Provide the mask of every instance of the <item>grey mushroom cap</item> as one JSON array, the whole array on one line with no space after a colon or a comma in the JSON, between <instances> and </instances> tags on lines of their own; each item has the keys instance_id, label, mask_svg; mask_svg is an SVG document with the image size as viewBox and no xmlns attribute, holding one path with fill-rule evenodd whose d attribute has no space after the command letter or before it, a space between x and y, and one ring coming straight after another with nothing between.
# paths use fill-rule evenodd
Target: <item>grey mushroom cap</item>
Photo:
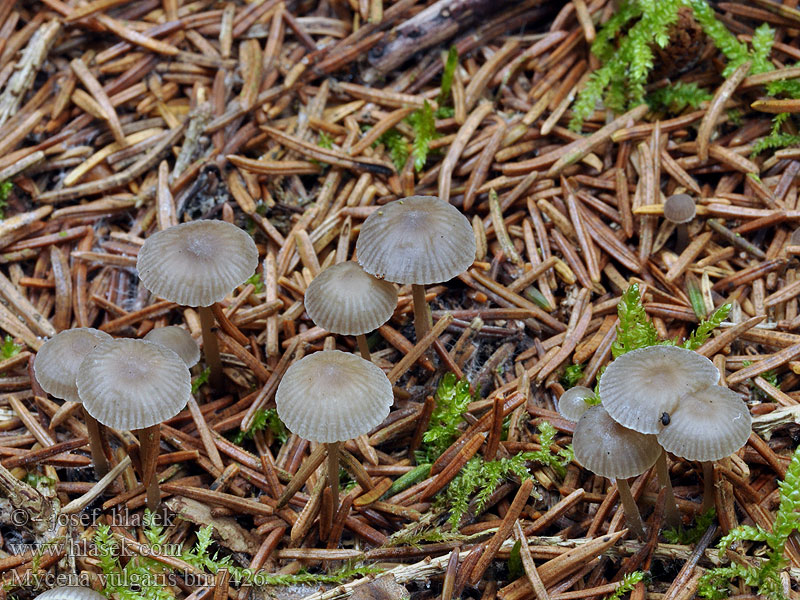
<instances>
[{"instance_id":1,"label":"grey mushroom cap","mask_svg":"<svg viewBox=\"0 0 800 600\"><path fill-rule=\"evenodd\" d=\"M161 345L150 341L130 339L118 339L100 344L86 356L80 367L77 377L78 393L87 411L102 424L121 430L140 429L158 424L174 416L184 408L191 396L190 373L185 363L176 353Z\"/></svg>"},{"instance_id":2,"label":"grey mushroom cap","mask_svg":"<svg viewBox=\"0 0 800 600\"><path fill-rule=\"evenodd\" d=\"M676 194L667 198L663 208L665 218L671 222L677 224L687 223L694 219L696 215L696 205L694 199L687 194Z\"/></svg>"},{"instance_id":3,"label":"grey mushroom cap","mask_svg":"<svg viewBox=\"0 0 800 600\"><path fill-rule=\"evenodd\" d=\"M573 449L576 461L587 469L600 476L614 479L634 477L642 473L653 465L662 451L654 435L642 434L626 428L613 420L600 404L588 409L577 422L573 435Z\"/></svg>"},{"instance_id":4,"label":"grey mushroom cap","mask_svg":"<svg viewBox=\"0 0 800 600\"><path fill-rule=\"evenodd\" d=\"M42 345L36 355L33 368L36 379L44 391L57 398L74 402L80 402L77 389L76 378L80 365L87 354L100 344L113 339L108 333L92 328L75 328L58 333Z\"/></svg>"},{"instance_id":5,"label":"grey mushroom cap","mask_svg":"<svg viewBox=\"0 0 800 600\"><path fill-rule=\"evenodd\" d=\"M584 401L595 396L594 391L587 387L583 386L574 386L563 393L559 399L558 404L558 412L565 418L576 423L580 418L591 406Z\"/></svg>"},{"instance_id":6,"label":"grey mushroom cap","mask_svg":"<svg viewBox=\"0 0 800 600\"><path fill-rule=\"evenodd\" d=\"M74 586L63 586L50 589L38 595L35 600L106 600L106 597L90 588Z\"/></svg>"},{"instance_id":7,"label":"grey mushroom cap","mask_svg":"<svg viewBox=\"0 0 800 600\"><path fill-rule=\"evenodd\" d=\"M330 266L317 275L306 290L304 300L306 310L309 316L316 325L333 333L347 335L360 335L373 331L390 319L397 305L398 295L394 285L366 273L358 263L350 261Z\"/></svg>"},{"instance_id":8,"label":"grey mushroom cap","mask_svg":"<svg viewBox=\"0 0 800 600\"><path fill-rule=\"evenodd\" d=\"M672 414L681 398L715 383L720 379L719 371L709 359L690 350L674 346L651 346L629 352L617 358L606 369L600 379L599 390L602 404L614 420L626 427L642 433L657 434L662 430L661 418L664 413Z\"/></svg>"},{"instance_id":9,"label":"grey mushroom cap","mask_svg":"<svg viewBox=\"0 0 800 600\"><path fill-rule=\"evenodd\" d=\"M143 339L160 344L178 354L189 368L198 363L201 355L199 346L189 332L182 328L177 326L167 326L165 327L155 328L146 334Z\"/></svg>"},{"instance_id":10,"label":"grey mushroom cap","mask_svg":"<svg viewBox=\"0 0 800 600\"><path fill-rule=\"evenodd\" d=\"M371 214L362 225L356 246L358 261L367 272L381 279L402 284L417 284L422 285L445 282L462 273L471 265L475 258L476 246L473 230L467 218L453 206L433 196L413 196L388 203Z\"/></svg>"},{"instance_id":11,"label":"grey mushroom cap","mask_svg":"<svg viewBox=\"0 0 800 600\"><path fill-rule=\"evenodd\" d=\"M227 222L215 220L201 220L176 225L155 233L148 237L138 254L137 268L142 284L155 295L184 306L205 307L219 301L252 276L258 264L258 250L253 240L245 231Z\"/></svg>"},{"instance_id":12,"label":"grey mushroom cap","mask_svg":"<svg viewBox=\"0 0 800 600\"><path fill-rule=\"evenodd\" d=\"M336 350L311 353L291 365L282 378L275 395L278 415L290 431L305 439L322 443L330 443L349 440L366 433L383 422L389 412L393 399L392 386L384 372L375 364L358 356Z\"/></svg>"},{"instance_id":13,"label":"grey mushroom cap","mask_svg":"<svg viewBox=\"0 0 800 600\"><path fill-rule=\"evenodd\" d=\"M705 461L716 461L731 455L746 443L751 432L752 422L749 410L738 394L727 388L716 385L712 385L682 398L679 404L669 416L668 424L664 425L657 438L662 447L673 454L688 460Z\"/></svg>"}]
</instances>

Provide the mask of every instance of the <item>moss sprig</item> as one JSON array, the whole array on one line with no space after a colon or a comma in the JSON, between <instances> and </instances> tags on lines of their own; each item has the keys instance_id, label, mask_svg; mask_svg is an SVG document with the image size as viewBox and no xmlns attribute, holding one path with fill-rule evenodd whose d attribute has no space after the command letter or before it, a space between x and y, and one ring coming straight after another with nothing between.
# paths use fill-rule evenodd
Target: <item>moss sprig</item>
<instances>
[{"instance_id":1,"label":"moss sprig","mask_svg":"<svg viewBox=\"0 0 800 600\"><path fill-rule=\"evenodd\" d=\"M770 532L759 526L739 526L722 538L718 545L721 557L734 544L746 541L766 544L767 548L766 553L767 559L757 566L738 564L711 569L702 576L698 589L700 595L707 598L718 599L727 597L730 583L734 578L739 578L747 585L757 588L759 596L774 600L786 600L780 577L780 571L786 564L784 553L785 545L790 535L800 528L800 447L794 453L783 481L778 483L780 494L780 503Z\"/></svg>"}]
</instances>

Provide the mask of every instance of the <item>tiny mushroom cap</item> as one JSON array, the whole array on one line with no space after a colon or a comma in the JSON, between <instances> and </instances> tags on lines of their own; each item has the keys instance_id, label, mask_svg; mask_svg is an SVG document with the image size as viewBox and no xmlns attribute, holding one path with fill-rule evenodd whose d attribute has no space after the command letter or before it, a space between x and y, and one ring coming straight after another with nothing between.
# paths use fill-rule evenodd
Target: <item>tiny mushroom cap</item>
<instances>
[{"instance_id":1,"label":"tiny mushroom cap","mask_svg":"<svg viewBox=\"0 0 800 600\"><path fill-rule=\"evenodd\" d=\"M719 371L709 359L685 348L659 345L634 350L620 356L607 367L600 379L599 390L602 404L614 420L626 427L642 433L657 434L663 428L661 420L663 413L672 414L681 398L715 383L720 379Z\"/></svg>"},{"instance_id":2,"label":"tiny mushroom cap","mask_svg":"<svg viewBox=\"0 0 800 600\"><path fill-rule=\"evenodd\" d=\"M78 392L87 412L102 424L121 430L143 429L160 423L181 411L192 396L189 370L184 362L176 353L161 345L150 341L130 339L117 339L100 344L86 356L80 367L77 377Z\"/></svg>"},{"instance_id":3,"label":"tiny mushroom cap","mask_svg":"<svg viewBox=\"0 0 800 600\"><path fill-rule=\"evenodd\" d=\"M669 420L657 437L658 441L665 450L682 458L689 460L708 462L722 459L734 453L746 443L751 432L751 414L738 394L727 388L712 384L706 388L685 396L669 416Z\"/></svg>"},{"instance_id":4,"label":"tiny mushroom cap","mask_svg":"<svg viewBox=\"0 0 800 600\"><path fill-rule=\"evenodd\" d=\"M394 285L386 281L382 281L367 273L355 262L350 261L330 266L316 276L306 290L304 300L307 313L316 325L330 332L345 335L360 335L373 331L385 323L392 315L397 305L398 295Z\"/></svg>"},{"instance_id":5,"label":"tiny mushroom cap","mask_svg":"<svg viewBox=\"0 0 800 600\"><path fill-rule=\"evenodd\" d=\"M74 586L63 586L50 589L36 596L35 600L106 600L106 597L90 588Z\"/></svg>"},{"instance_id":6,"label":"tiny mushroom cap","mask_svg":"<svg viewBox=\"0 0 800 600\"><path fill-rule=\"evenodd\" d=\"M80 402L76 384L76 377L81 363L87 354L93 350L97 345L113 339L108 333L92 328L75 328L58 333L42 345L36 356L34 363L34 373L37 381L44 391L57 398L74 402Z\"/></svg>"},{"instance_id":7,"label":"tiny mushroom cap","mask_svg":"<svg viewBox=\"0 0 800 600\"><path fill-rule=\"evenodd\" d=\"M589 408L577 422L573 436L573 448L576 461L594 473L603 477L616 479L633 477L642 473L654 464L662 451L654 435L642 434L626 428L613 420L602 406L597 405Z\"/></svg>"},{"instance_id":8,"label":"tiny mushroom cap","mask_svg":"<svg viewBox=\"0 0 800 600\"><path fill-rule=\"evenodd\" d=\"M351 596L351 600L406 600L410 598L410 594L405 587L397 583L392 574L386 574L376 579L363 583L355 587Z\"/></svg>"},{"instance_id":9,"label":"tiny mushroom cap","mask_svg":"<svg viewBox=\"0 0 800 600\"><path fill-rule=\"evenodd\" d=\"M379 278L397 283L422 285L445 282L462 273L471 265L475 258L476 244L472 228L467 218L453 206L433 196L412 196L407 198L388 203L371 214L362 225L356 247L358 260L365 271Z\"/></svg>"},{"instance_id":10,"label":"tiny mushroom cap","mask_svg":"<svg viewBox=\"0 0 800 600\"><path fill-rule=\"evenodd\" d=\"M563 393L559 399L558 404L558 412L565 418L576 423L580 418L591 406L584 400L591 398L595 395L594 391L587 387L583 386L574 386Z\"/></svg>"},{"instance_id":11,"label":"tiny mushroom cap","mask_svg":"<svg viewBox=\"0 0 800 600\"><path fill-rule=\"evenodd\" d=\"M689 194L674 194L666 199L663 209L665 218L671 222L677 224L682 224L690 222L696 215L696 205L694 200Z\"/></svg>"},{"instance_id":12,"label":"tiny mushroom cap","mask_svg":"<svg viewBox=\"0 0 800 600\"><path fill-rule=\"evenodd\" d=\"M196 364L199 360L201 355L199 346L192 336L183 328L176 326L167 326L165 327L155 328L146 334L143 339L149 341L159 344L173 351L185 362L186 366L190 368Z\"/></svg>"},{"instance_id":13,"label":"tiny mushroom cap","mask_svg":"<svg viewBox=\"0 0 800 600\"><path fill-rule=\"evenodd\" d=\"M393 400L392 386L384 372L373 363L355 355L335 350L317 352L306 356L289 367L280 382L275 396L278 415L290 431L307 440L323 443L331 443L349 440L366 433L381 423L388 414Z\"/></svg>"},{"instance_id":14,"label":"tiny mushroom cap","mask_svg":"<svg viewBox=\"0 0 800 600\"><path fill-rule=\"evenodd\" d=\"M142 284L155 295L184 306L205 307L220 301L237 286L245 282L254 272L258 264L258 251L253 240L245 231L227 222L215 220L201 220L176 225L153 234L147 239L138 253L137 268Z\"/></svg>"}]
</instances>

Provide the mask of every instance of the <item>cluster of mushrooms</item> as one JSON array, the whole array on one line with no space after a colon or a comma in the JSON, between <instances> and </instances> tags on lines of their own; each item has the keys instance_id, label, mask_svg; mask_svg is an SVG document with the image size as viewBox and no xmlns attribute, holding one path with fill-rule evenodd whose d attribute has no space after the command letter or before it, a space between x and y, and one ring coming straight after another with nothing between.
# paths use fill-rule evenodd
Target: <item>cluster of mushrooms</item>
<instances>
[{"instance_id":1,"label":"cluster of mushrooms","mask_svg":"<svg viewBox=\"0 0 800 600\"><path fill-rule=\"evenodd\" d=\"M575 387L565 392L559 400L559 413L576 423L573 439L574 458L583 466L597 475L615 480L629 529L639 537L644 535L642 520L626 479L642 474L655 464L660 483L666 490L666 521L674 528L682 523L670 482L665 453L702 464L704 485L703 511L713 504L713 462L728 457L746 443L751 431L751 416L743 400L733 390L717 385L721 374L709 359L693 351L679 347L658 345L635 350L622 355L608 366L599 380L600 405L590 406L584 401L595 394L587 388Z\"/></svg>"},{"instance_id":2,"label":"cluster of mushrooms","mask_svg":"<svg viewBox=\"0 0 800 600\"><path fill-rule=\"evenodd\" d=\"M327 476L334 512L338 505L339 460L342 453L349 458L341 443L365 434L385 420L394 399L392 387L385 373L371 361L365 335L384 324L394 313L399 297L394 283L412 285L416 334L422 338L430 329L431 317L423 286L446 281L465 271L474 261L476 244L470 223L456 208L434 197L415 196L390 203L377 210L363 223L356 247L358 262L347 261L347 256L336 256L337 262L321 272L308 287L305 300L308 315L316 325L333 333L356 336L361 356L336 350L325 350L305 356L287 369L274 395L279 417L294 434L320 444L279 500L283 504L301 487L310 470L318 468L327 452ZM160 424L193 403L189 369L200 360L200 348L184 327L170 326L151 330L144 339L116 338L96 329L80 328L60 332L42 346L33 365L36 379L44 391L69 403L66 410L83 408L94 466L100 478L109 472L110 449L106 427L138 434L138 452L129 448L147 494L147 506L154 511L161 501L156 469L160 443ZM155 295L183 306L197 308L201 323L203 353L210 372L209 383L219 392L225 383L214 321L224 315L217 303L250 278L258 266L258 249L249 234L225 221L206 220L179 224L150 235L138 252L137 267L141 283ZM343 462L353 468L354 459ZM364 474L354 473L361 483Z\"/></svg>"}]
</instances>

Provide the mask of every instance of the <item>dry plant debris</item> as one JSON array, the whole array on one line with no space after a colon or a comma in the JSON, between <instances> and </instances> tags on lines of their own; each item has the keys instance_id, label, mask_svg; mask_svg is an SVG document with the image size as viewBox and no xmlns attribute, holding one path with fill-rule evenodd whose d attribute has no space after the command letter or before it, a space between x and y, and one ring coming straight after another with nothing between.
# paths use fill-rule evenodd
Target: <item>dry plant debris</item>
<instances>
[{"instance_id":1,"label":"dry plant debris","mask_svg":"<svg viewBox=\"0 0 800 600\"><path fill-rule=\"evenodd\" d=\"M704 0L438 1L0 0L0 331L0 595L24 599L62 584L81 585L117 599L377 598L648 599L799 597L800 545L794 532L800 500L800 455L792 462L800 424L800 209L798 205L800 78L797 0L708 3ZM752 432L744 448L708 467L670 455L667 466L684 529L662 532L666 508L652 468L628 483L646 524L640 541L626 530L617 486L575 463L569 446L575 425L555 411L562 392L575 385L593 387L609 362L629 349L673 340L709 358L752 415ZM220 347L223 380L210 383L205 363L193 367L193 398L180 413L157 426L161 441L157 461L128 430L100 432L110 472L98 480L91 463L87 425L80 403L50 399L32 375L35 356L47 338L74 327L92 327L118 338L138 338L169 324ZM429 287L402 285L392 318L360 342L316 327L304 310L304 291L324 268L353 259L361 224L386 203L413 195L437 196L467 215L475 238L476 260L454 280ZM326 483L323 446L288 433L275 413L275 392L285 371L302 357L323 349L366 353L393 385L394 407L378 428L341 444L342 496L336 501ZM204 219L227 220L251 235L258 250L258 267L252 277L207 310L214 317L150 294L134 270L145 239L176 224ZM689 195L697 209L689 223L664 218L665 202L676 195ZM162 505L150 513L142 467L159 482ZM414 332L414 299L430 303L433 323ZM715 514L700 514L703 485L711 481Z\"/></svg>"}]
</instances>

